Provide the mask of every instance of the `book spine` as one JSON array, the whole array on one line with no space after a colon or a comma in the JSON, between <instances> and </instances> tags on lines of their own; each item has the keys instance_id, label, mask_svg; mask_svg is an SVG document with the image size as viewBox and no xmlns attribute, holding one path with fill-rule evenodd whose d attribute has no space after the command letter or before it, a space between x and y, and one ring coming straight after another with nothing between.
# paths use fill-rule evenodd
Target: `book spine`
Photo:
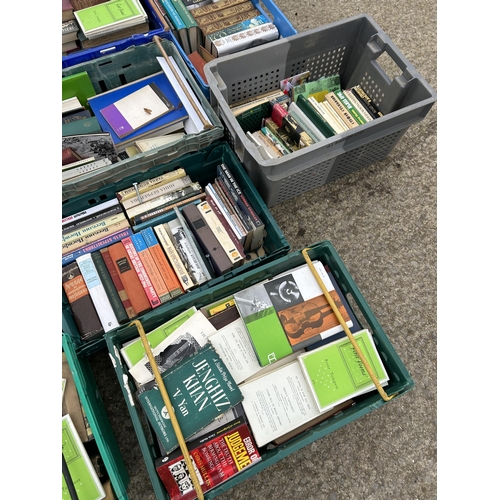
<instances>
[{"instance_id":1,"label":"book spine","mask_svg":"<svg viewBox=\"0 0 500 500\"><path fill-rule=\"evenodd\" d=\"M309 101L301 95L297 96L296 104L302 111L326 138L332 137L335 133L335 131L324 118L322 115L321 115L314 109Z\"/></svg>"},{"instance_id":2,"label":"book spine","mask_svg":"<svg viewBox=\"0 0 500 500\"><path fill-rule=\"evenodd\" d=\"M144 290L152 308L157 307L162 304L151 282L135 248L130 237L123 239L122 242L134 269Z\"/></svg>"},{"instance_id":3,"label":"book spine","mask_svg":"<svg viewBox=\"0 0 500 500\"><path fill-rule=\"evenodd\" d=\"M278 137L281 141L291 152L296 151L299 149L297 145L294 144L288 136L283 129L282 129L269 117L264 120L264 123L267 128Z\"/></svg>"},{"instance_id":4,"label":"book spine","mask_svg":"<svg viewBox=\"0 0 500 500\"><path fill-rule=\"evenodd\" d=\"M331 92L325 95L325 100L351 130L359 125L355 119L345 107L334 92Z\"/></svg>"},{"instance_id":5,"label":"book spine","mask_svg":"<svg viewBox=\"0 0 500 500\"><path fill-rule=\"evenodd\" d=\"M230 229L220 213L220 217L215 210L214 211L208 201L205 201L198 204L197 208L206 222L209 226L229 258L233 265L238 264L242 264L245 258L245 253L242 245L232 240L230 233Z\"/></svg>"},{"instance_id":6,"label":"book spine","mask_svg":"<svg viewBox=\"0 0 500 500\"><path fill-rule=\"evenodd\" d=\"M151 227L141 231L143 238L151 253L160 273L161 273L164 280L170 292L172 299L184 293L181 285L159 242Z\"/></svg>"},{"instance_id":7,"label":"book spine","mask_svg":"<svg viewBox=\"0 0 500 500\"><path fill-rule=\"evenodd\" d=\"M112 164L112 161L108 158L103 158L92 162L84 164L80 166L62 172L61 178L62 182L66 182L70 180L80 176L100 169Z\"/></svg>"},{"instance_id":8,"label":"book spine","mask_svg":"<svg viewBox=\"0 0 500 500\"><path fill-rule=\"evenodd\" d=\"M108 270L101 253L97 251L90 254L94 265L98 274L117 320L120 325L129 319L125 310L120 297Z\"/></svg>"},{"instance_id":9,"label":"book spine","mask_svg":"<svg viewBox=\"0 0 500 500\"><path fill-rule=\"evenodd\" d=\"M151 307L145 291L142 285L125 248L122 241L120 241L108 247L108 249L114 266L118 273L129 298L136 315L139 315L151 309Z\"/></svg>"},{"instance_id":10,"label":"book spine","mask_svg":"<svg viewBox=\"0 0 500 500\"><path fill-rule=\"evenodd\" d=\"M253 8L253 3L251 8L248 10L240 12L229 17L225 17L217 20L213 22L200 27L200 29L204 36L208 36L210 34L225 28L232 25L239 23L251 18L259 16L262 13L257 9Z\"/></svg>"},{"instance_id":11,"label":"book spine","mask_svg":"<svg viewBox=\"0 0 500 500\"><path fill-rule=\"evenodd\" d=\"M313 97L308 97L307 99L314 109L324 120L328 122L329 126L335 131L335 134L338 134L346 130L346 126L342 123L342 127L340 124L341 120L337 115L334 119L333 115L321 106L321 105L325 103L320 103Z\"/></svg>"},{"instance_id":12,"label":"book spine","mask_svg":"<svg viewBox=\"0 0 500 500\"><path fill-rule=\"evenodd\" d=\"M283 117L283 124L282 126L285 131L300 148L305 147L311 146L315 142L309 135L299 124L293 116L287 113L287 115Z\"/></svg>"},{"instance_id":13,"label":"book spine","mask_svg":"<svg viewBox=\"0 0 500 500\"><path fill-rule=\"evenodd\" d=\"M358 85L352 88L353 93L359 98L361 102L365 104L368 110L373 114L374 118L383 116L383 114L364 90L361 86Z\"/></svg>"},{"instance_id":14,"label":"book spine","mask_svg":"<svg viewBox=\"0 0 500 500\"><path fill-rule=\"evenodd\" d=\"M171 299L171 295L167 286L164 281L146 244L143 237L139 232L131 236L131 240L142 263L146 273L159 298L161 303L165 303Z\"/></svg>"},{"instance_id":15,"label":"book spine","mask_svg":"<svg viewBox=\"0 0 500 500\"><path fill-rule=\"evenodd\" d=\"M130 198L135 198L137 195L137 190L141 195L145 192L163 185L185 176L186 174L185 170L181 168L177 168L177 169L157 177L143 181L135 186L119 191L116 194L118 201L123 202Z\"/></svg>"},{"instance_id":16,"label":"book spine","mask_svg":"<svg viewBox=\"0 0 500 500\"><path fill-rule=\"evenodd\" d=\"M192 14L195 19L220 10L225 9L245 2L249 0L219 0L212 3L198 7L192 11Z\"/></svg>"},{"instance_id":17,"label":"book spine","mask_svg":"<svg viewBox=\"0 0 500 500\"><path fill-rule=\"evenodd\" d=\"M195 286L195 285L185 267L170 237L167 224L162 224L153 227L159 241L165 252L175 272L184 291L187 291Z\"/></svg>"},{"instance_id":18,"label":"book spine","mask_svg":"<svg viewBox=\"0 0 500 500\"><path fill-rule=\"evenodd\" d=\"M92 224L96 222L118 214L123 212L122 208L118 204L108 209L97 213L88 217L79 220L69 224L63 227L62 232L63 235L68 234L76 229L81 228L87 227Z\"/></svg>"},{"instance_id":19,"label":"book spine","mask_svg":"<svg viewBox=\"0 0 500 500\"><path fill-rule=\"evenodd\" d=\"M252 11L252 12L256 10L252 2L242 2L242 3L230 6L224 9L220 9L201 16L197 16L196 19L200 28L206 27L215 23L229 21L236 16ZM250 17L257 17L260 13L255 15Z\"/></svg>"},{"instance_id":20,"label":"book spine","mask_svg":"<svg viewBox=\"0 0 500 500\"><path fill-rule=\"evenodd\" d=\"M121 279L114 265L111 257L109 253L109 248L105 247L100 250L101 255L109 273L128 318L129 319L134 319L137 315L133 307L129 297Z\"/></svg>"},{"instance_id":21,"label":"book spine","mask_svg":"<svg viewBox=\"0 0 500 500\"><path fill-rule=\"evenodd\" d=\"M362 104L358 97L356 97L351 89L345 89L344 93L346 97L356 109L358 113L362 116L365 122L373 121L374 117L370 114L366 107Z\"/></svg>"},{"instance_id":22,"label":"book spine","mask_svg":"<svg viewBox=\"0 0 500 500\"><path fill-rule=\"evenodd\" d=\"M234 189L234 188L227 178L218 171L218 176L215 181L216 185L220 187L220 190L224 193L225 199L230 204L238 218L241 223L246 231L252 233L254 228L250 221L248 216L243 213L237 202L238 200L238 195Z\"/></svg>"},{"instance_id":23,"label":"book spine","mask_svg":"<svg viewBox=\"0 0 500 500\"><path fill-rule=\"evenodd\" d=\"M159 198L164 195L180 189L192 183L191 178L187 175L184 176L174 179L166 183L162 183L160 186L153 186L151 189L145 190L141 193L139 190L140 196L133 196L121 201L122 206L125 211L137 206L142 205L151 200Z\"/></svg>"},{"instance_id":24,"label":"book spine","mask_svg":"<svg viewBox=\"0 0 500 500\"><path fill-rule=\"evenodd\" d=\"M336 91L335 94L340 101L344 106L351 114L358 124L362 124L366 123L366 121L357 110L351 102L342 91Z\"/></svg>"},{"instance_id":25,"label":"book spine","mask_svg":"<svg viewBox=\"0 0 500 500\"><path fill-rule=\"evenodd\" d=\"M97 221L85 226L78 228L76 228L72 231L62 235L62 243L69 243L83 237L87 235L92 235L96 231L102 228L108 227L123 221L123 220L127 220L124 213L118 213Z\"/></svg>"},{"instance_id":26,"label":"book spine","mask_svg":"<svg viewBox=\"0 0 500 500\"><path fill-rule=\"evenodd\" d=\"M119 323L115 315L103 285L100 279L92 259L91 254L87 254L77 258L76 260L86 284L105 333L119 326Z\"/></svg>"},{"instance_id":27,"label":"book spine","mask_svg":"<svg viewBox=\"0 0 500 500\"><path fill-rule=\"evenodd\" d=\"M346 124L332 106L326 100L322 102L318 102L318 106L322 109L325 114L330 121L331 125L335 127L339 132L346 131L350 130L349 126Z\"/></svg>"},{"instance_id":28,"label":"book spine","mask_svg":"<svg viewBox=\"0 0 500 500\"><path fill-rule=\"evenodd\" d=\"M114 234L122 230L130 227L128 220L123 220L109 226L103 227L92 233L88 234L70 242L62 244L62 255L65 255L81 248L89 244L97 241L103 238Z\"/></svg>"},{"instance_id":29,"label":"book spine","mask_svg":"<svg viewBox=\"0 0 500 500\"><path fill-rule=\"evenodd\" d=\"M262 126L261 131L280 153L283 157L284 156L291 153L291 152L286 146L267 126Z\"/></svg>"},{"instance_id":30,"label":"book spine","mask_svg":"<svg viewBox=\"0 0 500 500\"><path fill-rule=\"evenodd\" d=\"M81 248L73 252L66 254L62 257L62 265L68 264L76 260L76 258L80 256L100 249L111 245L122 240L132 234L131 227L111 235L103 238Z\"/></svg>"},{"instance_id":31,"label":"book spine","mask_svg":"<svg viewBox=\"0 0 500 500\"><path fill-rule=\"evenodd\" d=\"M119 203L117 198L112 199L108 201L68 216L63 218L62 219L62 228L64 229L68 224L73 223L80 219L85 218L92 215L105 210Z\"/></svg>"},{"instance_id":32,"label":"book spine","mask_svg":"<svg viewBox=\"0 0 500 500\"><path fill-rule=\"evenodd\" d=\"M67 299L77 328L81 336L82 340L86 341L101 335L104 331L87 286L77 263L73 262L62 267L62 285Z\"/></svg>"}]
</instances>

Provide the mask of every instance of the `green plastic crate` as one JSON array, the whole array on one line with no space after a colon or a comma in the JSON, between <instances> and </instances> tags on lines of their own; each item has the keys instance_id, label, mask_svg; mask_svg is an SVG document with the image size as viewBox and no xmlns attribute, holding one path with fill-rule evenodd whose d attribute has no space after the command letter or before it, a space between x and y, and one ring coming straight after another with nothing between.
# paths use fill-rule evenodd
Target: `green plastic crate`
<instances>
[{"instance_id":1,"label":"green plastic crate","mask_svg":"<svg viewBox=\"0 0 500 500\"><path fill-rule=\"evenodd\" d=\"M309 255L312 260L318 259L329 267L351 306L361 326L369 328L372 333L379 352L390 377L389 383L384 389L388 395L397 394L395 399L408 391L414 386L414 382L364 298L332 244L328 240L310 246ZM205 494L206 499L213 498L305 446L327 435L345 425L386 404L376 390L355 399L356 405L315 426L283 444L270 450L260 449L262 461L243 471ZM151 428L143 426L142 411L139 405L129 403L129 389L134 395L136 387L133 379L118 353L121 347L128 341L138 336L137 330L134 326L107 333L105 338L120 385L122 389L156 497L163 500L168 500L169 496L156 472L155 461L160 455L159 450L152 437ZM305 262L301 252L293 252L272 262L263 265L209 289L191 298L190 302L178 302L163 310L162 315L153 322L150 318L144 319L143 326L146 333L159 324L158 320L164 323L190 306L200 308L244 288L289 270Z\"/></svg>"},{"instance_id":2,"label":"green plastic crate","mask_svg":"<svg viewBox=\"0 0 500 500\"><path fill-rule=\"evenodd\" d=\"M193 90L214 127L195 134L188 134L171 144L163 146L154 150L139 154L108 166L95 172L89 173L62 184L62 201L67 200L80 194L93 191L104 185L115 182L129 175L141 172L145 172L157 165L168 162L189 152L196 151L205 147L223 138L224 133L222 125L218 117L214 112L204 94L196 82L174 43L167 39L161 39L161 44L168 56L172 56L189 84ZM120 52L104 55L100 58L78 64L62 70L62 78L84 71L87 72L95 89L98 94L163 70L156 58L163 55L154 41L143 45L131 46Z\"/></svg>"},{"instance_id":3,"label":"green plastic crate","mask_svg":"<svg viewBox=\"0 0 500 500\"><path fill-rule=\"evenodd\" d=\"M265 255L248 262L224 275L214 278L198 288L180 296L165 304L156 308L141 317L146 322L150 317L155 323L172 302L179 302L185 304L198 294L202 293L206 289L228 280L235 276L239 276L264 263L274 260L287 254L290 250L290 246L276 222L232 150L227 143L223 142L214 143L200 151L189 153L166 164L157 165L146 172L141 172L130 175L116 182L112 182L93 192L80 195L62 203L62 218L115 197L117 192L131 186L135 182L139 183L146 179L155 177L178 168L183 168L193 181L199 181L203 187L208 183L213 181L216 176L216 166L223 161L230 169L239 185L258 215L265 222L266 234L264 241ZM105 347L103 338L84 344L81 339L64 292L62 290L62 310L63 332L70 335L76 347L84 346L86 351L93 351ZM175 217L172 212L170 218Z\"/></svg>"},{"instance_id":4,"label":"green plastic crate","mask_svg":"<svg viewBox=\"0 0 500 500\"><path fill-rule=\"evenodd\" d=\"M126 492L130 479L116 440L102 400L100 396L88 358L84 353L77 354L71 339L67 334L62 334L62 345L83 407L91 428L104 464L107 471L117 500L129 500Z\"/></svg>"}]
</instances>

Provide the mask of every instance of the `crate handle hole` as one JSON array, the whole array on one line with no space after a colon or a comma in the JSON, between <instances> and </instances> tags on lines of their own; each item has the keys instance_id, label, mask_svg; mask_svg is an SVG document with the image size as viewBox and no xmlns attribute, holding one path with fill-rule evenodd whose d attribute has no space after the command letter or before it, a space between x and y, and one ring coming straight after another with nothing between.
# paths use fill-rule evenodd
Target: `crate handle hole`
<instances>
[{"instance_id":1,"label":"crate handle hole","mask_svg":"<svg viewBox=\"0 0 500 500\"><path fill-rule=\"evenodd\" d=\"M385 51L383 51L376 60L380 67L390 79L392 81L397 77L402 75L402 71L396 63L388 53Z\"/></svg>"}]
</instances>

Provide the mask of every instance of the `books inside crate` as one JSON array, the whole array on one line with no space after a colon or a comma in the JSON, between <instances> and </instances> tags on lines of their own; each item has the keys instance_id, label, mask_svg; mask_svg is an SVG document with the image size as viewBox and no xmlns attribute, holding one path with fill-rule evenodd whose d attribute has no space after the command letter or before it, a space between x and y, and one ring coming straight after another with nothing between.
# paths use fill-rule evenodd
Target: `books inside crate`
<instances>
[{"instance_id":1,"label":"books inside crate","mask_svg":"<svg viewBox=\"0 0 500 500\"><path fill-rule=\"evenodd\" d=\"M90 342L101 338L106 333L176 300L189 300L195 292L287 252L289 248L284 237L227 144L221 143L139 176L131 176L117 184L107 185L98 192L71 200L63 205L62 242L63 328L74 336L76 342ZM88 204L88 198L104 200L99 203Z\"/></svg>"},{"instance_id":2,"label":"books inside crate","mask_svg":"<svg viewBox=\"0 0 500 500\"><path fill-rule=\"evenodd\" d=\"M173 42L157 38L154 42L139 46L64 70L62 79L63 97L62 130L62 148L66 155L63 159L62 176L63 201L79 193L92 191L104 183L115 181L135 172L143 171L163 161L168 161L187 152L200 149L223 136L222 126L186 66ZM70 153L75 159L69 163Z\"/></svg>"},{"instance_id":3,"label":"books inside crate","mask_svg":"<svg viewBox=\"0 0 500 500\"><path fill-rule=\"evenodd\" d=\"M312 264L327 287L341 317L345 319L364 360L358 355L334 311L322 307L323 291L300 251L255 268L238 279L234 278L201 294L189 310L176 303L159 317L145 319L143 326L163 383L171 400L203 491L213 491L216 496L222 484L227 484L224 490L292 452L301 443L306 444L324 435L327 429L338 428L384 403L363 363L368 363L378 382L389 395L401 394L413 387L409 375L350 278L330 243L322 242L308 249ZM119 382L128 379L127 388L121 384L125 396L131 390L136 404L127 403L132 420L146 422L154 439L150 442L144 425L139 426L138 438L157 498L196 498L196 494L158 387L136 327L132 325L105 336ZM363 310L364 327L347 298L347 294L356 296L355 305ZM323 422L321 433L316 434L314 427ZM280 453L271 452L280 446ZM220 461L215 468L209 464Z\"/></svg>"}]
</instances>

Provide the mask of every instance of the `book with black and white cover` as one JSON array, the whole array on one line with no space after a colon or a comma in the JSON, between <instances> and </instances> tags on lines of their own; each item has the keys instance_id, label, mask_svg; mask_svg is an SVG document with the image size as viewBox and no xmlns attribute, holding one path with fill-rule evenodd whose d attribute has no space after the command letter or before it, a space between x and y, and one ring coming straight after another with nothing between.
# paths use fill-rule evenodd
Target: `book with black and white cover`
<instances>
[{"instance_id":1,"label":"book with black and white cover","mask_svg":"<svg viewBox=\"0 0 500 500\"><path fill-rule=\"evenodd\" d=\"M93 303L105 333L115 328L119 327L119 323L114 312L90 253L75 258L87 287Z\"/></svg>"},{"instance_id":2,"label":"book with black and white cover","mask_svg":"<svg viewBox=\"0 0 500 500\"><path fill-rule=\"evenodd\" d=\"M103 133L73 135L62 137L62 149L69 147L71 148L83 158L89 157L93 157L97 160L104 158L108 158L112 163L116 163L118 160L117 152L113 141L110 134L107 132L102 132Z\"/></svg>"},{"instance_id":3,"label":"book with black and white cover","mask_svg":"<svg viewBox=\"0 0 500 500\"><path fill-rule=\"evenodd\" d=\"M346 97L356 109L360 115L362 115L366 123L367 122L373 121L374 117L370 113L366 107L354 93L351 89L345 89L343 92Z\"/></svg>"},{"instance_id":4,"label":"book with black and white cover","mask_svg":"<svg viewBox=\"0 0 500 500\"><path fill-rule=\"evenodd\" d=\"M113 198L109 200L99 204L94 205L88 208L70 215L66 216L62 218L62 230L70 229L72 225L83 219L91 217L107 210L120 204L117 198Z\"/></svg>"}]
</instances>

